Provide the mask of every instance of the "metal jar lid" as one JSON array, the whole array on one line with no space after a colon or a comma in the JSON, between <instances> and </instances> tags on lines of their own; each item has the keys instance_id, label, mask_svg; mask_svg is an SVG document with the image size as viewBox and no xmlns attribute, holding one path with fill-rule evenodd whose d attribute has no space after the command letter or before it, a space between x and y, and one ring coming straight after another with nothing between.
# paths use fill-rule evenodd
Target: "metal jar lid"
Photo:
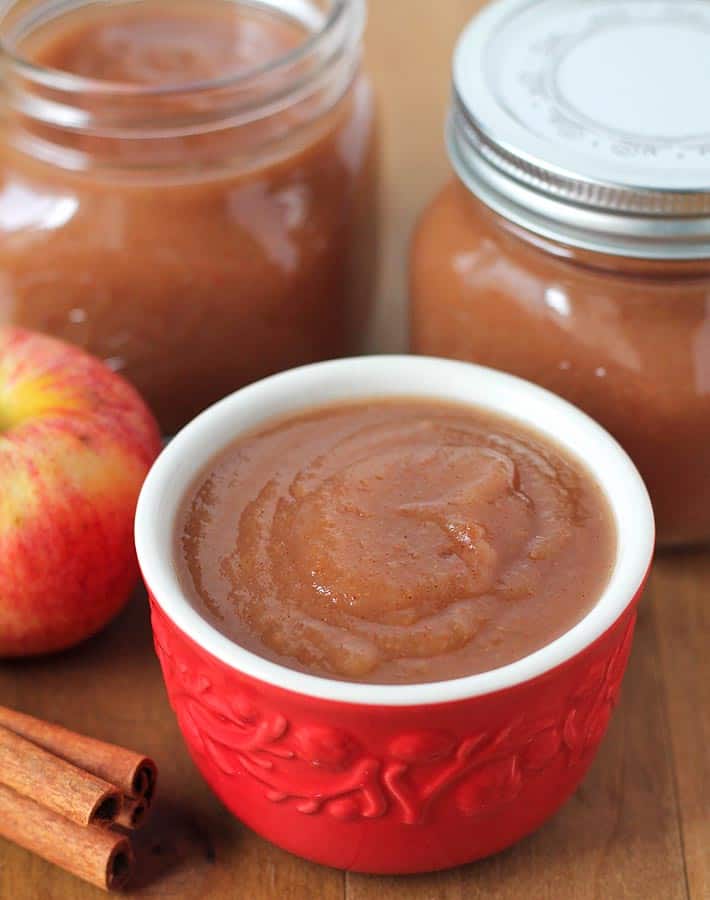
<instances>
[{"instance_id":1,"label":"metal jar lid","mask_svg":"<svg viewBox=\"0 0 710 900\"><path fill-rule=\"evenodd\" d=\"M652 259L710 259L710 2L706 0L498 0L476 17L463 32L454 55L454 101L448 129L449 150L457 174L475 195L502 216L529 230L565 244L611 254Z\"/></svg>"}]
</instances>

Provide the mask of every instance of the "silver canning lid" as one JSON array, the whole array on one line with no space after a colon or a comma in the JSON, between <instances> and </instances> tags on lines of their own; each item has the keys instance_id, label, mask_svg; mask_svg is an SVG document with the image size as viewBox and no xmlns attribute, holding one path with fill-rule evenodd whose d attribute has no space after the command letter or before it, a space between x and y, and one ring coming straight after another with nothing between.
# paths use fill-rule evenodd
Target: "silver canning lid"
<instances>
[{"instance_id":1,"label":"silver canning lid","mask_svg":"<svg viewBox=\"0 0 710 900\"><path fill-rule=\"evenodd\" d=\"M526 229L563 243L605 253L654 259L710 259L710 0L498 0L472 21L463 32L454 56L454 103L448 129L449 151L456 171L470 190L495 211Z\"/></svg>"}]
</instances>

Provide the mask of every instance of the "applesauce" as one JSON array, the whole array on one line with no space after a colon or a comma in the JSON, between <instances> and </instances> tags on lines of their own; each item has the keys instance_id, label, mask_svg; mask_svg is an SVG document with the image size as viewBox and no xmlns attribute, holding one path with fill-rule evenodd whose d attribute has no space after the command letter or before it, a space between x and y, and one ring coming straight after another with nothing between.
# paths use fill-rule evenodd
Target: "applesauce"
<instances>
[{"instance_id":1,"label":"applesauce","mask_svg":"<svg viewBox=\"0 0 710 900\"><path fill-rule=\"evenodd\" d=\"M212 402L251 381L284 368L357 350L367 323L376 255L376 155L372 90L359 65L365 0L309 0L296 6L275 1L256 5L238 0L145 0L92 4L81 0L61 5L37 1L13 4L0 24L7 76L0 145L0 320L47 332L85 347L133 382L157 414L165 432L172 432Z\"/></svg>"},{"instance_id":2,"label":"applesauce","mask_svg":"<svg viewBox=\"0 0 710 900\"><path fill-rule=\"evenodd\" d=\"M637 465L651 493L661 545L696 543L710 539L710 178L707 161L710 115L699 115L693 99L710 90L706 62L710 49L709 11L694 3L664 4L598 0L576 5L554 0L531 4L505 0L476 17L463 33L454 57L454 102L447 136L455 176L423 212L412 242L410 268L411 347L415 352L468 360L508 371L551 389L592 415L619 440Z\"/></svg>"},{"instance_id":3,"label":"applesauce","mask_svg":"<svg viewBox=\"0 0 710 900\"><path fill-rule=\"evenodd\" d=\"M661 544L701 542L710 537L710 471L707 464L710 445L710 264L622 261L578 250L562 255L505 223L473 198L460 182L449 183L422 217L411 248L411 339L414 352L472 361L505 370L549 388L591 414L619 440L638 466L651 495Z\"/></svg>"},{"instance_id":4,"label":"applesauce","mask_svg":"<svg viewBox=\"0 0 710 900\"><path fill-rule=\"evenodd\" d=\"M470 407L414 398L351 403L324 407L274 422L235 440L201 475L185 499L175 535L175 564L187 595L201 614L230 639L266 658L306 672L359 682L408 683L444 680L498 668L545 646L580 621L601 596L615 562L616 530L607 500L586 468L566 452L516 422Z\"/></svg>"}]
</instances>

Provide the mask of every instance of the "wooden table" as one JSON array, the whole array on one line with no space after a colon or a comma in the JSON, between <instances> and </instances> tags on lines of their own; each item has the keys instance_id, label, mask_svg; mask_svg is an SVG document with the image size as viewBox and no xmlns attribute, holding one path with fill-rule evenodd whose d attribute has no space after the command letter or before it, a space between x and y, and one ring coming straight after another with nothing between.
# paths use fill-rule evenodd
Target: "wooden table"
<instances>
[{"instance_id":1,"label":"wooden table","mask_svg":"<svg viewBox=\"0 0 710 900\"><path fill-rule=\"evenodd\" d=\"M710 552L668 555L657 563L640 615L637 637L619 708L592 771L571 801L544 829L496 858L446 873L410 878L376 878L342 873L305 863L267 844L236 822L209 792L187 756L167 701L151 643L145 599L141 594L106 632L75 651L42 661L0 665L0 701L106 739L127 744L155 756L161 768L160 800L152 823L139 838L139 876L131 895L189 900L343 900L474 900L478 898L550 900L710 899L710 596ZM372 340L380 349L402 349L406 243L415 217L447 174L441 133L448 90L451 47L460 28L480 3L473 0L372 0L368 56L382 102L385 160L383 261L380 288L381 302ZM0 840L0 899L5 900L80 900L103 895L23 851Z\"/></svg>"}]
</instances>

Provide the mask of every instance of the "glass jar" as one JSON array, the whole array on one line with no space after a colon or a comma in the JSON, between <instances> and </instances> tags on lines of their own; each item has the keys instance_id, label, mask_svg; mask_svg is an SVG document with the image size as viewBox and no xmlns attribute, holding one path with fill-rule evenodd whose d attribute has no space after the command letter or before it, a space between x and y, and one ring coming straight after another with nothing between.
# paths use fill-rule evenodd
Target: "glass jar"
<instances>
[{"instance_id":1,"label":"glass jar","mask_svg":"<svg viewBox=\"0 0 710 900\"><path fill-rule=\"evenodd\" d=\"M548 0L535 4L506 0L491 7L467 28L455 53L454 106L448 130L450 153L456 175L422 215L412 245L410 275L411 342L414 352L469 360L513 372L564 396L600 421L629 452L646 480L656 513L659 543L667 545L703 542L710 538L710 172L710 113L692 100L710 91L710 79L696 53L710 54L710 10L697 4L594 0L577 5ZM680 33L677 45L667 35Z\"/></svg>"},{"instance_id":2,"label":"glass jar","mask_svg":"<svg viewBox=\"0 0 710 900\"><path fill-rule=\"evenodd\" d=\"M0 151L0 321L47 332L87 348L136 384L169 434L209 404L246 383L287 367L357 351L366 327L376 264L376 140L372 90L360 64L366 0L180 0L109 0L98 5L87 0L6 2L1 23L3 88Z\"/></svg>"}]
</instances>

